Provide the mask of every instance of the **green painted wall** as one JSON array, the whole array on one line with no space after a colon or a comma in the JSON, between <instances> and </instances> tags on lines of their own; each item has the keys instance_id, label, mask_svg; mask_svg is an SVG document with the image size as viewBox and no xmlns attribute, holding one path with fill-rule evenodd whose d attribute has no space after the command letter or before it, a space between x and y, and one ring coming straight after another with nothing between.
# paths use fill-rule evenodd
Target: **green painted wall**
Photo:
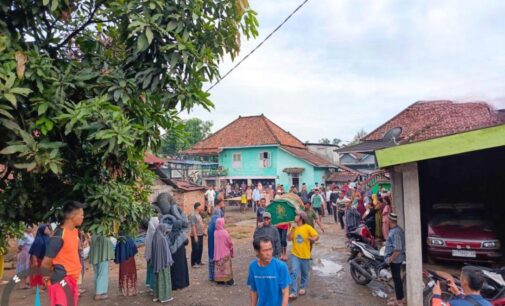
<instances>
[{"instance_id":1,"label":"green painted wall","mask_svg":"<svg viewBox=\"0 0 505 306\"><path fill-rule=\"evenodd\" d=\"M252 147L250 148L224 149L219 155L219 164L228 170L228 176L242 177L245 176L277 176L277 163L278 147ZM259 161L259 154L266 151L270 153L271 157L271 165L267 168L260 168ZM233 168L233 153L242 153L242 166L239 168Z\"/></svg>"},{"instance_id":2,"label":"green painted wall","mask_svg":"<svg viewBox=\"0 0 505 306\"><path fill-rule=\"evenodd\" d=\"M279 179L277 180L277 184L282 184L288 187L292 184L290 175L289 175L281 170L287 168L300 167L306 169L300 174L299 179L300 185L305 182L309 188L313 187L316 181L315 176L314 166L294 156L283 150L279 150L278 155L278 173Z\"/></svg>"},{"instance_id":3,"label":"green painted wall","mask_svg":"<svg viewBox=\"0 0 505 306\"><path fill-rule=\"evenodd\" d=\"M304 170L299 176L300 187L304 181L310 189L318 182L320 184L324 182L323 178L327 173L327 168L317 168L305 161L296 157L277 147L252 147L250 148L224 149L219 156L219 164L226 169L229 177L277 177L276 182L277 185L282 184L288 188L292 185L291 176L284 172L282 169L298 167L304 168ZM266 151L271 154L271 166L267 168L261 168L259 165L259 153ZM233 153L240 153L242 156L242 166L239 168L233 168Z\"/></svg>"},{"instance_id":4,"label":"green painted wall","mask_svg":"<svg viewBox=\"0 0 505 306\"><path fill-rule=\"evenodd\" d=\"M319 182L319 186L323 183L325 182L324 178L327 174L327 172L328 172L326 168L318 168L314 169L314 181L313 183L315 186L315 182ZM309 185L309 189L312 186L314 185Z\"/></svg>"},{"instance_id":5,"label":"green painted wall","mask_svg":"<svg viewBox=\"0 0 505 306\"><path fill-rule=\"evenodd\" d=\"M382 185L382 187L389 191L391 190L391 184L389 183L377 183L373 185L371 189L374 194L378 192L379 190L379 185Z\"/></svg>"}]
</instances>

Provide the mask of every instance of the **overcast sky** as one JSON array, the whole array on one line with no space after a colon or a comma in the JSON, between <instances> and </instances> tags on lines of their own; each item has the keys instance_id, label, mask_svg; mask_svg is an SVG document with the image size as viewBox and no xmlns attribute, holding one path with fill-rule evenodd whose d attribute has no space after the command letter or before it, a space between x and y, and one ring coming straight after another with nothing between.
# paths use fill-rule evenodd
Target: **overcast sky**
<instances>
[{"instance_id":1,"label":"overcast sky","mask_svg":"<svg viewBox=\"0 0 505 306\"><path fill-rule=\"evenodd\" d=\"M197 107L191 114L183 114L183 118L196 117L214 122L214 132L239 116L264 114L273 121L303 141L316 141L321 138L338 138L349 141L360 128L369 132L417 100L449 99L461 101L486 100L498 108L505 108L505 1L424 1L405 1L311 0L245 62L211 91L215 108L211 113ZM255 40L243 41L241 58L264 38L302 1L298 0L248 0L257 13L260 24L260 36ZM227 60L220 69L223 74L233 65Z\"/></svg>"}]
</instances>

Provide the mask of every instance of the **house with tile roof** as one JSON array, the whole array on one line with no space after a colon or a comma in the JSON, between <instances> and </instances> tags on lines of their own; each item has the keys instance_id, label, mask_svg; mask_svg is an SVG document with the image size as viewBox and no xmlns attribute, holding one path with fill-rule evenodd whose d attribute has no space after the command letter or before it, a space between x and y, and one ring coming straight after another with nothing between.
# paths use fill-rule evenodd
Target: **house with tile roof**
<instances>
[{"instance_id":1,"label":"house with tile roof","mask_svg":"<svg viewBox=\"0 0 505 306\"><path fill-rule=\"evenodd\" d=\"M377 128L361 139L360 143L335 150L340 154L356 153L371 154L378 150L397 145L417 142L433 138L451 135L467 131L498 125L505 121L504 110L496 110L488 104L484 102L467 102L463 103L446 100L437 100L433 101L419 101L414 103ZM393 139L387 134L395 128L400 132Z\"/></svg>"},{"instance_id":2,"label":"house with tile roof","mask_svg":"<svg viewBox=\"0 0 505 306\"><path fill-rule=\"evenodd\" d=\"M445 100L438 100L434 101L417 101L381 125L361 139L360 143L335 150L340 156L340 164L347 166L359 171L371 174L376 167L375 152L379 150L400 145L424 141L425 140L498 125L505 122L505 112L501 110L496 110L484 102L470 102L462 103ZM392 134L393 129L396 133Z\"/></svg>"},{"instance_id":3,"label":"house with tile roof","mask_svg":"<svg viewBox=\"0 0 505 306\"><path fill-rule=\"evenodd\" d=\"M489 263L499 263L505 255L505 224L503 220L505 209L503 202L503 188L505 181L505 119L503 110L495 110L485 103L456 103L448 101L437 101L432 103L420 102L414 104L365 137L365 142L387 142L382 139L385 132L399 126L402 130L388 146L374 151L378 166L390 173L392 183L393 209L397 216L399 225L404 229L406 241L405 250L409 263L406 268L407 280L407 304L412 305L423 299L423 259L427 262L435 260L467 262L478 264L485 261ZM480 223L485 224L485 228L480 231L473 226L471 235L463 232L465 226L456 225L457 230L449 231L435 231L428 224L437 217L447 228L451 217L445 217L460 214L461 210L476 204L481 209L471 210L472 225ZM481 245L485 244L475 237L489 239L495 242L493 247L485 248L487 257L481 257ZM441 244L433 244L433 238L439 239ZM491 238L482 234L493 233ZM467 251L461 254L458 250Z\"/></svg>"},{"instance_id":4,"label":"house with tile roof","mask_svg":"<svg viewBox=\"0 0 505 306\"><path fill-rule=\"evenodd\" d=\"M297 138L280 127L263 115L257 116L240 116L235 120L208 137L182 153L186 155L201 156L218 156L220 167L225 171L226 175L215 179L214 183L219 184L219 181L224 180L240 184L255 184L260 182L264 185L271 184L289 186L294 185L298 188L304 183L311 187L318 183L323 183L330 172L338 171L339 167L324 158L312 152Z\"/></svg>"}]
</instances>

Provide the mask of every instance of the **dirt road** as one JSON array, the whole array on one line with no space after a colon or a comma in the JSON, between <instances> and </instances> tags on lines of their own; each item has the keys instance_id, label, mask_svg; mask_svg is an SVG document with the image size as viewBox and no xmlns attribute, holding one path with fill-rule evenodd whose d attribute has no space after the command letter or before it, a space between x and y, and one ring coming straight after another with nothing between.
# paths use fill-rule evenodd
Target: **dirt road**
<instances>
[{"instance_id":1,"label":"dirt road","mask_svg":"<svg viewBox=\"0 0 505 306\"><path fill-rule=\"evenodd\" d=\"M327 230L321 236L321 241L314 246L313 255L313 266L307 295L292 301L289 305L296 306L308 305L313 306L343 305L347 306L360 305L386 305L386 300L372 295L381 287L374 283L368 287L356 285L348 273L348 264L345 262L349 252L346 248L344 235L330 217L322 219ZM247 270L249 262L255 258L251 243L251 239L255 226L254 214L250 211L245 214L240 213L236 207L228 207L226 213L226 223L235 245L236 255L233 261L235 286L229 287L218 286L208 281L208 269L206 265L198 269L190 269L191 285L187 288L174 292L174 300L166 305L181 306L211 306L215 305L236 306L248 305ZM138 269L139 287L140 292L138 296L126 298L119 295L118 286L118 266L111 263L109 292L110 300L97 302L93 300L93 273L91 267L87 267L83 287L88 291L81 297L79 305L157 305L145 290L144 282L145 278L145 262L142 255L142 247L136 259ZM12 293L9 305L34 305L34 289L28 290L16 290ZM47 305L47 295L42 293L42 305ZM204 261L207 261L207 246L204 245ZM5 277L12 276L14 271L8 270ZM2 294L5 286L1 286L0 294ZM191 250L189 246L187 252L188 258Z\"/></svg>"}]
</instances>

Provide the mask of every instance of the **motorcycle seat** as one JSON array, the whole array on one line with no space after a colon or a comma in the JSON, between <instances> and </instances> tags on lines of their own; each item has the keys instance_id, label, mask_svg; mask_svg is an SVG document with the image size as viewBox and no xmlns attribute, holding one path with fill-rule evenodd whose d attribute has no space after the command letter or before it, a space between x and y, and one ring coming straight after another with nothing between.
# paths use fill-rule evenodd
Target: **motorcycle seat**
<instances>
[{"instance_id":1,"label":"motorcycle seat","mask_svg":"<svg viewBox=\"0 0 505 306\"><path fill-rule=\"evenodd\" d=\"M377 250L371 246L363 243L362 245L366 251L370 253L376 258L379 260L384 258L384 256L379 252L381 251Z\"/></svg>"}]
</instances>

